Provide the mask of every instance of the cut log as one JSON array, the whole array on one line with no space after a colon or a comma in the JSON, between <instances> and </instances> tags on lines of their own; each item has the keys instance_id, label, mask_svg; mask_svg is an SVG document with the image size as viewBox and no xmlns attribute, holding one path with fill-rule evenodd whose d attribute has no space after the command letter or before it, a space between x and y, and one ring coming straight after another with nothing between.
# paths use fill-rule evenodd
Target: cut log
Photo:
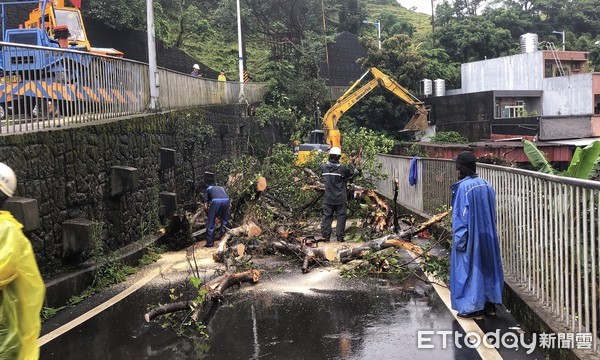
<instances>
[{"instance_id":1,"label":"cut log","mask_svg":"<svg viewBox=\"0 0 600 360\"><path fill-rule=\"evenodd\" d=\"M265 178L261 176L257 178L256 185L256 191L259 192L263 192L266 190L267 186L267 182Z\"/></svg>"},{"instance_id":2,"label":"cut log","mask_svg":"<svg viewBox=\"0 0 600 360\"><path fill-rule=\"evenodd\" d=\"M237 247L231 247L235 250L229 250L228 240L233 237L245 236L249 238L255 237L261 234L262 230L255 223L250 222L246 224L239 227L228 230L223 236L220 241L217 250L213 255L214 261L219 262L223 262L228 252L229 253L238 253L242 250L242 256L244 250Z\"/></svg>"},{"instance_id":3,"label":"cut log","mask_svg":"<svg viewBox=\"0 0 600 360\"><path fill-rule=\"evenodd\" d=\"M297 244L280 241L277 241L273 243L276 250L284 254L296 256L303 259L302 272L305 273L309 272L310 266L316 262L321 261L331 261L335 259L335 251L331 248L324 247L322 248L312 248L302 244Z\"/></svg>"},{"instance_id":4,"label":"cut log","mask_svg":"<svg viewBox=\"0 0 600 360\"><path fill-rule=\"evenodd\" d=\"M248 271L240 273L222 275L211 280L206 284L200 287L199 291L205 291L204 300L194 308L194 303L191 301L183 301L159 306L152 309L144 315L145 322L149 322L158 316L178 311L194 309L191 317L194 321L198 320L199 316L208 304L212 304L222 299L223 293L232 286L244 283L255 283L259 281L260 273L258 270L248 270Z\"/></svg>"},{"instance_id":5,"label":"cut log","mask_svg":"<svg viewBox=\"0 0 600 360\"><path fill-rule=\"evenodd\" d=\"M145 322L149 322L156 317L162 315L173 312L192 309L193 307L193 301L180 301L182 302L171 303L156 307L144 315Z\"/></svg>"}]
</instances>

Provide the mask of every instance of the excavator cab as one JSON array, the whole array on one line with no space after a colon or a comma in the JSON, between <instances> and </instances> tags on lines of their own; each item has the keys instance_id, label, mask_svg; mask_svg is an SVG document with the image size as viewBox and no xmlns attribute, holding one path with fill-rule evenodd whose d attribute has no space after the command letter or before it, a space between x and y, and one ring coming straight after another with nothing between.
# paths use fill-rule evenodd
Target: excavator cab
<instances>
[{"instance_id":1,"label":"excavator cab","mask_svg":"<svg viewBox=\"0 0 600 360\"><path fill-rule=\"evenodd\" d=\"M295 150L297 158L296 159L296 165L299 166L307 162L309 159L313 151L322 152L327 151L331 146L325 142L325 130L312 130L309 135L309 142L307 143L297 145Z\"/></svg>"}]
</instances>

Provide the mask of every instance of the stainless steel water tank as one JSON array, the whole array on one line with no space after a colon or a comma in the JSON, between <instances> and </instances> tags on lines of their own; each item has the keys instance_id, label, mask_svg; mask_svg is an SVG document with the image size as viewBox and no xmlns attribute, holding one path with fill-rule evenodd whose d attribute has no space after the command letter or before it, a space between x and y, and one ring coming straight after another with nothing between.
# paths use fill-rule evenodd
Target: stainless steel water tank
<instances>
[{"instance_id":1,"label":"stainless steel water tank","mask_svg":"<svg viewBox=\"0 0 600 360\"><path fill-rule=\"evenodd\" d=\"M529 53L536 52L538 49L538 35L533 33L527 33L520 36L520 43L521 53Z\"/></svg>"},{"instance_id":2,"label":"stainless steel water tank","mask_svg":"<svg viewBox=\"0 0 600 360\"><path fill-rule=\"evenodd\" d=\"M432 95L433 91L432 84L432 80L430 79L424 79L422 80L421 81L421 93L426 96Z\"/></svg>"},{"instance_id":3,"label":"stainless steel water tank","mask_svg":"<svg viewBox=\"0 0 600 360\"><path fill-rule=\"evenodd\" d=\"M445 94L445 80L441 79L436 79L433 81L434 85L434 96L444 96Z\"/></svg>"}]
</instances>

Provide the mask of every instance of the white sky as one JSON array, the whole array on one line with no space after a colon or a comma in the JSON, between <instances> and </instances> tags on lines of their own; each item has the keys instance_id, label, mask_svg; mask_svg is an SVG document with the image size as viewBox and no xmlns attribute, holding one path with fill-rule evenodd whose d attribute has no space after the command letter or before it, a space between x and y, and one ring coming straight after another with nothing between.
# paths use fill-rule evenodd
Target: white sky
<instances>
[{"instance_id":1,"label":"white sky","mask_svg":"<svg viewBox=\"0 0 600 360\"><path fill-rule=\"evenodd\" d=\"M397 2L401 4L404 8L410 9L413 7L417 7L417 12L425 13L426 14L431 15L431 0L397 0Z\"/></svg>"}]
</instances>

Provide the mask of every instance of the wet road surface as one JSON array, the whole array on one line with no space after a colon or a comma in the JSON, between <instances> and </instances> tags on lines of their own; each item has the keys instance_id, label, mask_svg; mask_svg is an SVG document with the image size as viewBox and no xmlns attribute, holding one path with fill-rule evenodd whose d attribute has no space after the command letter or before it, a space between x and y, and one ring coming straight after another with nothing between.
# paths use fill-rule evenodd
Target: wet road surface
<instances>
[{"instance_id":1,"label":"wet road surface","mask_svg":"<svg viewBox=\"0 0 600 360\"><path fill-rule=\"evenodd\" d=\"M139 290L65 333L50 340L41 347L41 359L81 360L108 359L388 359L465 359L482 359L481 355L462 341L454 343L454 333L464 336L465 332L434 289L417 279L410 279L401 284L385 279L343 279L337 270L316 268L308 274L301 274L298 268L292 267L264 272L259 283L231 289L211 316L207 331L210 335L209 340L193 340L178 338L172 331L161 328L159 320L147 323L142 319L148 304L168 303L167 290L186 277L185 264L179 264L148 282ZM139 279L143 274L94 297L74 308L62 312L44 324L42 334L50 333L63 324L104 302ZM500 309L498 317L477 322L486 333L498 328L505 332L517 323L504 309ZM539 350L527 356L523 348L518 351L500 348L498 358L513 359L545 359ZM438 332L454 332L445 340ZM418 331L430 331L420 338Z\"/></svg>"}]
</instances>

